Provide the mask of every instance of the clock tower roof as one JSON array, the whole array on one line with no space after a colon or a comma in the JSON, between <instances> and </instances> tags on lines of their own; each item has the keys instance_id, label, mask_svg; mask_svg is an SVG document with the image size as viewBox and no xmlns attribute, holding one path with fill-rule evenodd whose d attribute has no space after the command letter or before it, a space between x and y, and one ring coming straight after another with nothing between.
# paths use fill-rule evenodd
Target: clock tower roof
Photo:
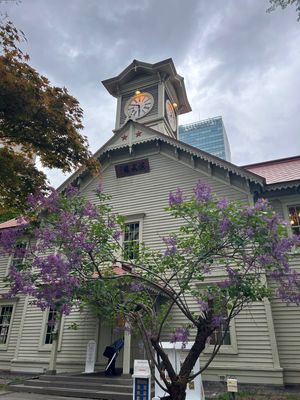
<instances>
[{"instance_id":1,"label":"clock tower roof","mask_svg":"<svg viewBox=\"0 0 300 400\"><path fill-rule=\"evenodd\" d=\"M120 74L112 78L101 81L105 87L112 96L118 97L123 88L128 86L132 82L136 81L142 86L143 81L151 78L155 78L159 81L164 81L171 84L171 87L175 90L178 103L177 114L183 114L189 112L191 109L187 96L184 82L184 78L177 73L172 57L168 59L152 64L136 60L133 60L131 64L126 67Z\"/></svg>"}]
</instances>

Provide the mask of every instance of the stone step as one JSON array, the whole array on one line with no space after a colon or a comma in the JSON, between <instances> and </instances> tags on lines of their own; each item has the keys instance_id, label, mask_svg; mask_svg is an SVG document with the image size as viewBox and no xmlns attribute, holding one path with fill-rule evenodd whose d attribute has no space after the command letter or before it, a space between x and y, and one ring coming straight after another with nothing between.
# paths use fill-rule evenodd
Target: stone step
<instances>
[{"instance_id":1,"label":"stone step","mask_svg":"<svg viewBox=\"0 0 300 400\"><path fill-rule=\"evenodd\" d=\"M74 382L93 383L96 381L102 384L103 383L111 383L114 385L120 385L118 384L126 385L130 385L134 384L132 378L126 378L115 376L108 376L102 375L98 376L84 375L86 374L78 375L62 375L59 374L55 375L43 375L39 377L45 381L54 382L59 382L63 381Z\"/></svg>"},{"instance_id":2,"label":"stone step","mask_svg":"<svg viewBox=\"0 0 300 400\"><path fill-rule=\"evenodd\" d=\"M9 385L10 390L17 392L25 392L43 394L60 396L86 398L92 399L109 400L132 400L132 393L127 393L107 391L102 390L100 391L84 389L77 389L63 388L52 386L53 387L32 386L20 384Z\"/></svg>"},{"instance_id":3,"label":"stone step","mask_svg":"<svg viewBox=\"0 0 300 400\"><path fill-rule=\"evenodd\" d=\"M125 384L117 384L113 381L106 383L100 382L96 379L92 382L74 381L70 381L67 379L64 381L58 381L46 380L42 377L38 379L33 379L24 381L23 384L26 386L47 387L51 387L55 386L56 387L63 388L95 390L102 391L100 390L108 391L112 391L112 392L116 391L124 393L132 393L133 389L132 382L129 382L132 384L123 385Z\"/></svg>"}]
</instances>

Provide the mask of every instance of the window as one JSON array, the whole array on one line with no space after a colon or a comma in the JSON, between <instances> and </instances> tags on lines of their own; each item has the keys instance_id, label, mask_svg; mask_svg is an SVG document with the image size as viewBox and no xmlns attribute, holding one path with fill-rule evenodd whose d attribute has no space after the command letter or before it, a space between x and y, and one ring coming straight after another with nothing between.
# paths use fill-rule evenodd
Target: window
<instances>
[{"instance_id":1,"label":"window","mask_svg":"<svg viewBox=\"0 0 300 400\"><path fill-rule=\"evenodd\" d=\"M226 323L227 322L222 322L220 326L215 330L211 336L210 344L212 345L219 344L225 332L224 340L223 338L222 346L223 345L231 345L230 329L229 327L226 333L225 334Z\"/></svg>"},{"instance_id":2,"label":"window","mask_svg":"<svg viewBox=\"0 0 300 400\"><path fill-rule=\"evenodd\" d=\"M3 305L1 306L0 307L0 345L6 345L8 341L8 337L10 325L11 323L13 310L13 306L11 305Z\"/></svg>"},{"instance_id":3,"label":"window","mask_svg":"<svg viewBox=\"0 0 300 400\"><path fill-rule=\"evenodd\" d=\"M44 343L45 345L54 343L53 342L53 339L55 327L56 312L55 310L50 308L48 314L46 330L45 335Z\"/></svg>"},{"instance_id":4,"label":"window","mask_svg":"<svg viewBox=\"0 0 300 400\"><path fill-rule=\"evenodd\" d=\"M222 354L238 354L237 341L236 337L235 324L235 319L231 319L229 327L224 337L223 342L220 348L219 352ZM215 330L211 336L210 342L208 346L205 348L204 352L206 353L210 353L213 349L216 344L218 344L221 339L222 338L225 331L225 323L227 322L224 322Z\"/></svg>"},{"instance_id":5,"label":"window","mask_svg":"<svg viewBox=\"0 0 300 400\"><path fill-rule=\"evenodd\" d=\"M124 259L127 260L132 260L136 259L139 251L140 235L140 224L139 220L134 222L130 222L125 224L125 228L123 245Z\"/></svg>"},{"instance_id":6,"label":"window","mask_svg":"<svg viewBox=\"0 0 300 400\"><path fill-rule=\"evenodd\" d=\"M11 260L10 267L14 267L16 268L23 263L25 256L25 252L27 244L25 242L21 242L17 244L17 245Z\"/></svg>"},{"instance_id":7,"label":"window","mask_svg":"<svg viewBox=\"0 0 300 400\"><path fill-rule=\"evenodd\" d=\"M289 206L288 209L289 214L289 218L291 229L293 234L300 235L300 205L296 205L294 206Z\"/></svg>"},{"instance_id":8,"label":"window","mask_svg":"<svg viewBox=\"0 0 300 400\"><path fill-rule=\"evenodd\" d=\"M40 336L39 343L39 351L44 352L51 352L52 346L54 339L54 334L56 334L56 330L57 326L55 323L58 319L57 313L54 309L50 308L42 312L42 316ZM62 344L62 340L64 328L65 315L60 317L61 319L59 326L60 332L58 336L58 351L61 351Z\"/></svg>"},{"instance_id":9,"label":"window","mask_svg":"<svg viewBox=\"0 0 300 400\"><path fill-rule=\"evenodd\" d=\"M210 336L210 340L208 345L204 348L204 353L208 354L212 352L215 346L219 344L224 334L223 342L218 351L222 354L238 354L237 342L235 326L235 318L231 318L226 334L225 331L227 323L226 320L219 325ZM222 282L222 280L227 278L219 275L218 280L212 279L214 280L208 280L207 283L201 283L198 285L199 289L204 291L207 286L214 286L218 282ZM228 311L225 305L218 313L219 315L221 312L224 319L228 317Z\"/></svg>"}]
</instances>

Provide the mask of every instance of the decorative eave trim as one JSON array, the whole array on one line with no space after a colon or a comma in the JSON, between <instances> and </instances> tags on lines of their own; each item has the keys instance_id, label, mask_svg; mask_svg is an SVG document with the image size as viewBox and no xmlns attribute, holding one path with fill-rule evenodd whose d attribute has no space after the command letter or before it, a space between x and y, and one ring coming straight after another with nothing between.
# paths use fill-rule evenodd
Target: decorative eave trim
<instances>
[{"instance_id":1,"label":"decorative eave trim","mask_svg":"<svg viewBox=\"0 0 300 400\"><path fill-rule=\"evenodd\" d=\"M128 121L124 126L114 132L116 135L120 135L123 131L127 129L127 125L132 124L138 129L142 129L150 133L152 136L138 142L133 145L136 146L145 143L158 141L169 144L179 149L188 153L192 156L198 157L212 164L229 171L243 178L248 179L252 182L262 185L262 186L266 184L265 178L262 177L254 173L245 170L240 167L233 164L210 154L204 151L180 141L176 139L170 137L160 132L145 126L135 121ZM107 144L100 149L98 156L104 153L128 147L128 144L125 143L113 148L109 148L109 141Z\"/></svg>"},{"instance_id":2,"label":"decorative eave trim","mask_svg":"<svg viewBox=\"0 0 300 400\"><path fill-rule=\"evenodd\" d=\"M134 121L130 120L120 128L114 131L115 135L104 144L94 155L95 159L100 159L103 155L129 147L127 143L121 144L117 146L110 147L111 143L115 141L116 138L122 135L122 133L132 125L139 130L143 130L152 135L133 144L133 147L146 143L155 142L159 142L168 144L176 148L186 152L192 156L197 157L211 164L219 167L265 188L266 182L265 178L245 170L242 168L208 153L170 137L160 132ZM82 167L68 178L63 184L59 186L58 190L62 190L77 179L88 170L86 167Z\"/></svg>"},{"instance_id":3,"label":"decorative eave trim","mask_svg":"<svg viewBox=\"0 0 300 400\"><path fill-rule=\"evenodd\" d=\"M125 83L126 83L126 78L130 78L134 72L138 69L145 72L153 75L158 74L162 74L168 76L172 82L174 86L177 93L178 98L181 104L181 108L176 111L180 114L186 113L192 110L187 97L184 81L184 78L177 73L174 63L172 58L168 58L157 63L152 64L141 61L135 59L118 75L112 78L101 81L104 86L113 97L118 97L119 93L119 87Z\"/></svg>"},{"instance_id":4,"label":"decorative eave trim","mask_svg":"<svg viewBox=\"0 0 300 400\"><path fill-rule=\"evenodd\" d=\"M298 178L297 180L281 182L270 184L265 185L263 191L267 192L286 189L291 189L295 188L300 187L300 181Z\"/></svg>"}]
</instances>

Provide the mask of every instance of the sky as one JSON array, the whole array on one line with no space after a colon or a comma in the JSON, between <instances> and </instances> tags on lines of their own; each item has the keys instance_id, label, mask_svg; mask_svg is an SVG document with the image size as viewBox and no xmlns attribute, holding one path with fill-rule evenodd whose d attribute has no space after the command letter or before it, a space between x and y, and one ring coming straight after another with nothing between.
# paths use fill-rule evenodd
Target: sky
<instances>
[{"instance_id":1,"label":"sky","mask_svg":"<svg viewBox=\"0 0 300 400\"><path fill-rule=\"evenodd\" d=\"M28 42L22 46L31 57L30 64L42 74L48 77L53 85L64 86L78 99L84 111L84 133L88 138L93 153L112 136L115 122L116 101L105 89L100 81L116 76L135 59L151 63L172 57L178 73L184 77L188 97L193 111L180 117L179 125L217 116L222 116L231 147L232 162L239 165L292 156L300 155L300 24L294 7L267 13L268 0L31 0L11 1L0 1L0 11L7 14L17 27L24 31ZM58 170L46 170L49 180L55 188L67 178Z\"/></svg>"}]
</instances>

